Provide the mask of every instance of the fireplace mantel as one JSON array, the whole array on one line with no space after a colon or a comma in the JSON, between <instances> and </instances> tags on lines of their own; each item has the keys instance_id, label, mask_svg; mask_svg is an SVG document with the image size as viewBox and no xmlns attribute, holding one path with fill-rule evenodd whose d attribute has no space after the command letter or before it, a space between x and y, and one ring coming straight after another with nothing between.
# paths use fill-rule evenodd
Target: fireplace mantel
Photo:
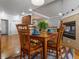
<instances>
[{"instance_id":1,"label":"fireplace mantel","mask_svg":"<svg viewBox=\"0 0 79 59\"><path fill-rule=\"evenodd\" d=\"M64 25L65 25L64 36L75 40L76 38L76 22L75 21L71 21L69 22L65 22Z\"/></svg>"},{"instance_id":2,"label":"fireplace mantel","mask_svg":"<svg viewBox=\"0 0 79 59\"><path fill-rule=\"evenodd\" d=\"M65 23L68 22L69 22L75 21L76 22L75 26L76 24L76 31L75 32L76 36L75 40L68 38L65 37L63 40L64 42L68 44L73 46L74 48L79 49L79 45L78 47L79 43L79 12L78 14L67 17L61 20Z\"/></svg>"}]
</instances>

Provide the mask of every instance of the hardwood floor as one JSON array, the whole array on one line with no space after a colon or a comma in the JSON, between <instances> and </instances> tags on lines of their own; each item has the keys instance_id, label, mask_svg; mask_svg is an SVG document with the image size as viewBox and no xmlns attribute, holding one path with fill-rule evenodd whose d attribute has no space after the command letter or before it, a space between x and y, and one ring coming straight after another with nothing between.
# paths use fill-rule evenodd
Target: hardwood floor
<instances>
[{"instance_id":1,"label":"hardwood floor","mask_svg":"<svg viewBox=\"0 0 79 59\"><path fill-rule=\"evenodd\" d=\"M3 35L1 37L1 54L2 58L0 59L5 59L5 58L16 54L19 53L19 47L20 49L18 37L19 36L15 35L11 36Z\"/></svg>"},{"instance_id":2,"label":"hardwood floor","mask_svg":"<svg viewBox=\"0 0 79 59\"><path fill-rule=\"evenodd\" d=\"M20 50L19 51L20 46L19 45L20 43L19 42L18 35L12 35L10 36L6 35L2 35L1 38L1 59L4 59L10 56L13 56L18 54ZM79 51L77 50L75 50L74 54L75 52L75 58L73 59L79 59Z\"/></svg>"}]
</instances>

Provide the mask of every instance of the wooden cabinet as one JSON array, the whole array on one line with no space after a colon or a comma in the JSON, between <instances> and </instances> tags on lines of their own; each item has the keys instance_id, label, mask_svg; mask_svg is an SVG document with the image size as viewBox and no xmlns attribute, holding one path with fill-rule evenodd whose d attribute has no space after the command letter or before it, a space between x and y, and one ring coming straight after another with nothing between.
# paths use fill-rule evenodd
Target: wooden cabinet
<instances>
[{"instance_id":1,"label":"wooden cabinet","mask_svg":"<svg viewBox=\"0 0 79 59\"><path fill-rule=\"evenodd\" d=\"M22 17L22 24L31 24L31 16L29 15L27 16Z\"/></svg>"}]
</instances>

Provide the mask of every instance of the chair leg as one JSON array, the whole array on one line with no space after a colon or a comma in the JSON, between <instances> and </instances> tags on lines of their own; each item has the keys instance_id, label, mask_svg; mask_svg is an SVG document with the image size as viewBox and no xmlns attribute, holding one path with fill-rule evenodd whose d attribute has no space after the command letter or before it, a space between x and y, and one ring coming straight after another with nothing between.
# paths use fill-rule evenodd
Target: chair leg
<instances>
[{"instance_id":1,"label":"chair leg","mask_svg":"<svg viewBox=\"0 0 79 59\"><path fill-rule=\"evenodd\" d=\"M38 59L38 53L36 56L36 59Z\"/></svg>"},{"instance_id":2,"label":"chair leg","mask_svg":"<svg viewBox=\"0 0 79 59\"><path fill-rule=\"evenodd\" d=\"M23 59L24 59L24 52L23 54Z\"/></svg>"},{"instance_id":3,"label":"chair leg","mask_svg":"<svg viewBox=\"0 0 79 59\"><path fill-rule=\"evenodd\" d=\"M63 47L61 46L59 49L59 55L61 59L62 59L62 51Z\"/></svg>"},{"instance_id":4,"label":"chair leg","mask_svg":"<svg viewBox=\"0 0 79 59\"><path fill-rule=\"evenodd\" d=\"M38 53L35 54L36 58L37 59L38 59Z\"/></svg>"},{"instance_id":5,"label":"chair leg","mask_svg":"<svg viewBox=\"0 0 79 59\"><path fill-rule=\"evenodd\" d=\"M42 57L43 54L41 50L40 53L40 59L43 59L43 55Z\"/></svg>"},{"instance_id":6,"label":"chair leg","mask_svg":"<svg viewBox=\"0 0 79 59\"><path fill-rule=\"evenodd\" d=\"M23 52L23 59L25 59L25 52Z\"/></svg>"},{"instance_id":7,"label":"chair leg","mask_svg":"<svg viewBox=\"0 0 79 59\"><path fill-rule=\"evenodd\" d=\"M59 57L58 53L58 49L56 52L56 59L58 59L58 55Z\"/></svg>"},{"instance_id":8,"label":"chair leg","mask_svg":"<svg viewBox=\"0 0 79 59\"><path fill-rule=\"evenodd\" d=\"M24 59L26 59L25 56L26 58L26 53L24 53Z\"/></svg>"},{"instance_id":9,"label":"chair leg","mask_svg":"<svg viewBox=\"0 0 79 59\"><path fill-rule=\"evenodd\" d=\"M22 51L20 51L20 59L22 59Z\"/></svg>"},{"instance_id":10,"label":"chair leg","mask_svg":"<svg viewBox=\"0 0 79 59\"><path fill-rule=\"evenodd\" d=\"M62 59L61 56L62 56L61 49L59 49L59 55L61 59Z\"/></svg>"},{"instance_id":11,"label":"chair leg","mask_svg":"<svg viewBox=\"0 0 79 59\"><path fill-rule=\"evenodd\" d=\"M62 53L60 51L60 58L62 59Z\"/></svg>"},{"instance_id":12,"label":"chair leg","mask_svg":"<svg viewBox=\"0 0 79 59\"><path fill-rule=\"evenodd\" d=\"M29 59L31 59L31 55L29 53L28 58Z\"/></svg>"}]
</instances>

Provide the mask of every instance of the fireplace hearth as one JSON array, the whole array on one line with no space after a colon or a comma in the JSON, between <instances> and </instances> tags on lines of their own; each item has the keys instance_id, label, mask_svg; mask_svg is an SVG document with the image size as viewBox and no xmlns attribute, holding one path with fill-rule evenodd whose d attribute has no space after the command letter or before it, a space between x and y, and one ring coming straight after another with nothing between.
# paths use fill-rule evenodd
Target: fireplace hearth
<instances>
[{"instance_id":1,"label":"fireplace hearth","mask_svg":"<svg viewBox=\"0 0 79 59\"><path fill-rule=\"evenodd\" d=\"M64 23L65 27L64 36L75 40L76 38L76 22L74 21L70 21L72 22L66 22Z\"/></svg>"}]
</instances>

